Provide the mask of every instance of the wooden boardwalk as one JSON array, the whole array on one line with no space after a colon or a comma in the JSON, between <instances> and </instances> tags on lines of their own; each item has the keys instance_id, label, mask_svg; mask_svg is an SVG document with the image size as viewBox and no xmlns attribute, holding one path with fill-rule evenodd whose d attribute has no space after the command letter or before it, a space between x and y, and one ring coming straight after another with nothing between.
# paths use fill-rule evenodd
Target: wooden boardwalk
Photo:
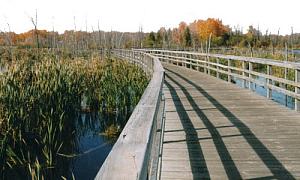
<instances>
[{"instance_id":1,"label":"wooden boardwalk","mask_svg":"<svg viewBox=\"0 0 300 180\"><path fill-rule=\"evenodd\" d=\"M166 114L162 160L161 179L203 179L207 178L216 179L300 179L300 114L254 93L249 90L240 88L237 86L199 72L194 71L168 64L163 64L166 71L164 91L166 102Z\"/></svg>"}]
</instances>

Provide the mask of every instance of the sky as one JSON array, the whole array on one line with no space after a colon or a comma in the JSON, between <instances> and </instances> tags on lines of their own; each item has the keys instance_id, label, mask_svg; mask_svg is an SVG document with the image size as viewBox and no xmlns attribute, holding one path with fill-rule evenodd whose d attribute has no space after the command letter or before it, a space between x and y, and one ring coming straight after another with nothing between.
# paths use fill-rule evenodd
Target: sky
<instances>
[{"instance_id":1,"label":"sky","mask_svg":"<svg viewBox=\"0 0 300 180\"><path fill-rule=\"evenodd\" d=\"M34 28L29 17L35 17L35 12L37 9L38 17L38 29L54 30L61 33L65 30L70 30L74 29L74 20L75 18L76 30L86 30L90 31L98 29L98 22L101 30L110 31L137 32L141 26L144 32L156 31L161 27L172 28L177 27L180 22L183 21L190 23L197 19L218 18L222 20L223 24L233 27L237 27L242 28L245 33L250 25L260 29L263 33L267 30L275 35L280 27L280 34L290 34L293 26L294 32L300 32L299 14L300 0L0 0L0 31L8 31L8 27L7 23L9 23L11 30L18 33L27 31Z\"/></svg>"}]
</instances>

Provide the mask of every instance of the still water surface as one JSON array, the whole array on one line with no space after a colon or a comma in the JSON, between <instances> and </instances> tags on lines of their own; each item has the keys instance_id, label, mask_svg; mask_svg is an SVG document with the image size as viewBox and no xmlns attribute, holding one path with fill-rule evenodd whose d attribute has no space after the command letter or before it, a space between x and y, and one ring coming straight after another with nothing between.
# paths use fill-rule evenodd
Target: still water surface
<instances>
[{"instance_id":1,"label":"still water surface","mask_svg":"<svg viewBox=\"0 0 300 180\"><path fill-rule=\"evenodd\" d=\"M280 92L273 90L272 93L272 100L291 109L295 109L295 103L294 105L295 99ZM260 86L254 83L251 83L251 89L257 93L258 94L262 96L267 97L267 90L264 86ZM238 78L234 78L235 84L236 84L241 87L243 87L243 80ZM266 79L262 77L257 77L257 81L258 80L261 82L266 82ZM248 83L246 83L246 88L248 88Z\"/></svg>"},{"instance_id":2,"label":"still water surface","mask_svg":"<svg viewBox=\"0 0 300 180\"><path fill-rule=\"evenodd\" d=\"M76 156L69 159L69 168L68 179L71 179L73 174L76 180L90 180L94 179L101 166L105 160L112 148L116 139L117 138L108 138L101 133L112 123L117 124L122 128L126 122L128 115L109 115L111 116L98 115L98 113L81 113L79 117L76 121L76 141L76 152L77 150Z\"/></svg>"}]
</instances>

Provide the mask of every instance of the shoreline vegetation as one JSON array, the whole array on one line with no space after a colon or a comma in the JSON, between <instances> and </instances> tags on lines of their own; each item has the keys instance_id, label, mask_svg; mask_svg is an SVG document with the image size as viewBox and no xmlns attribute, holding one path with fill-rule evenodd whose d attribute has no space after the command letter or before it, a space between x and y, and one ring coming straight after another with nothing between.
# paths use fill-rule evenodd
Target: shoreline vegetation
<instances>
[{"instance_id":1,"label":"shoreline vegetation","mask_svg":"<svg viewBox=\"0 0 300 180\"><path fill-rule=\"evenodd\" d=\"M148 83L149 77L138 67L125 61L107 57L103 58L95 55L91 55L87 58L61 59L57 59L49 54L43 56L40 50L39 60L35 54L28 53L29 57L22 56L23 59L10 62L6 69L0 77L0 159L1 179L7 179L25 177L28 179L55 179L67 176L64 172L68 172L68 161L64 160L76 153L76 144L75 140L76 130L76 124L75 120L83 110L100 114L116 114L123 115L130 114L138 102ZM99 135L107 136L107 138L116 138L122 129L126 122L120 123L116 121L111 123L106 122L107 126ZM103 121L106 119L96 119L95 120Z\"/></svg>"}]
</instances>

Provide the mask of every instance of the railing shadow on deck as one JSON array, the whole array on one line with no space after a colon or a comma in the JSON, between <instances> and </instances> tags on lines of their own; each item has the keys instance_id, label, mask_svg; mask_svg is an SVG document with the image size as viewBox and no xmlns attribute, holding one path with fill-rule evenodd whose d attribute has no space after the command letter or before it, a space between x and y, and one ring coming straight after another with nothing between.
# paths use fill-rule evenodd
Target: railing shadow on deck
<instances>
[{"instance_id":1,"label":"railing shadow on deck","mask_svg":"<svg viewBox=\"0 0 300 180\"><path fill-rule=\"evenodd\" d=\"M220 158L225 169L227 175L229 179L240 179L242 178L225 144L222 138L222 137L216 128L211 122L209 119L197 105L193 99L193 98L185 88L175 80L166 73L165 85L166 84L168 88L172 91L171 92L177 95L177 93L173 86L169 83L169 79L172 83L176 84L184 94L187 99L193 108L197 115L202 121L209 132L213 141L215 145ZM194 133L196 137L192 140L199 142L197 134L197 133L194 129L195 133ZM182 113L187 113L184 111L182 111L177 113L180 115ZM191 162L193 162L193 156L190 156L190 158ZM193 164L191 163L192 170L193 168L194 170ZM177 105L176 108L178 107Z\"/></svg>"},{"instance_id":2,"label":"railing shadow on deck","mask_svg":"<svg viewBox=\"0 0 300 180\"><path fill-rule=\"evenodd\" d=\"M243 121L239 119L231 112L224 106L220 103L212 96L208 93L199 85L184 77L178 73L171 70L165 67L166 73L166 77L174 82L178 86L179 86L187 97L189 102L192 104L196 104L192 97L186 89L172 78L169 74L174 75L183 80L197 89L197 91L209 100L214 106L218 108L221 113L238 129L241 135L242 135L258 156L263 162L273 175L273 176L269 178L282 179L295 179L293 176L283 165L268 149L255 135L247 125ZM194 108L198 115L208 127L214 128L208 118L203 114L199 108ZM217 139L222 138L217 133ZM226 170L227 164L223 164ZM269 177L261 177L264 179ZM221 148L227 148L222 146ZM221 147L217 147L218 150ZM196 105L192 107L197 107ZM230 158L230 154L229 155Z\"/></svg>"},{"instance_id":3,"label":"railing shadow on deck","mask_svg":"<svg viewBox=\"0 0 300 180\"><path fill-rule=\"evenodd\" d=\"M184 129L186 139L182 140L187 143L188 148L189 160L194 180L204 178L206 179L210 177L207 165L205 161L205 159L202 148L201 148L197 134L197 132L187 113L183 108L183 105L181 101L178 97L178 95L175 89L166 81L165 80L165 85L169 88L173 101L177 101L179 104L179 106L175 106L181 123ZM176 142L177 141L172 141L166 142L165 140L163 144ZM197 161L195 160L200 158L202 160L195 162Z\"/></svg>"}]
</instances>

